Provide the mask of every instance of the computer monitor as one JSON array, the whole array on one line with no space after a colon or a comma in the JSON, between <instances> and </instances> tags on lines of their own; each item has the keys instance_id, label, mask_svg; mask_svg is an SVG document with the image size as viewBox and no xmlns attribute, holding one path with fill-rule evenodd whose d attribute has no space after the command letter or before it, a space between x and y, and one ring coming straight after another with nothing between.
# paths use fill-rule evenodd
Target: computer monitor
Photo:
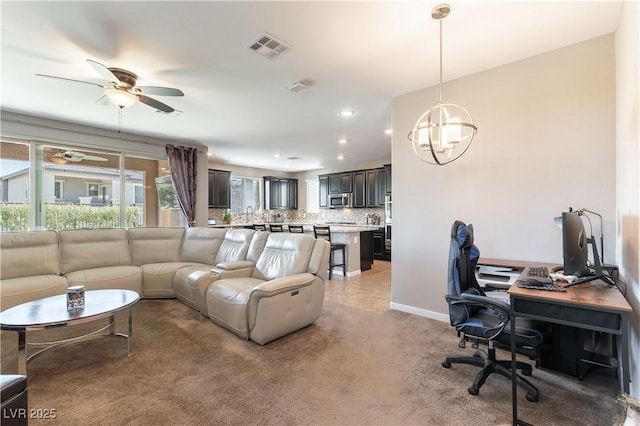
<instances>
[{"instance_id":1,"label":"computer monitor","mask_svg":"<svg viewBox=\"0 0 640 426\"><path fill-rule=\"evenodd\" d=\"M586 232L581 218L577 212L562 212L562 219L563 260L564 275L574 275L581 277L591 275L588 265L588 244Z\"/></svg>"},{"instance_id":2,"label":"computer monitor","mask_svg":"<svg viewBox=\"0 0 640 426\"><path fill-rule=\"evenodd\" d=\"M574 275L579 278L567 287L582 283L599 279L610 285L615 286L615 281L608 275L603 272L594 237L588 238L579 212L562 212L563 263L564 275ZM590 243L592 245L594 264L594 271L589 267L588 258L588 247Z\"/></svg>"}]
</instances>

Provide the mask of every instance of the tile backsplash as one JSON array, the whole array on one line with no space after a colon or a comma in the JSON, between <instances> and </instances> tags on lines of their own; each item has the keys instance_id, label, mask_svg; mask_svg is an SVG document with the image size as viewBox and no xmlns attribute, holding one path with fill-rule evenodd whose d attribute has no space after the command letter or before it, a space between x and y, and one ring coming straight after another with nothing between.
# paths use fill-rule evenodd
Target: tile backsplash
<instances>
[{"instance_id":1,"label":"tile backsplash","mask_svg":"<svg viewBox=\"0 0 640 426\"><path fill-rule=\"evenodd\" d=\"M307 213L305 209L291 210L263 210L259 212L247 215L243 213L233 215L232 223L243 223L247 222L251 223L274 222L274 215L281 214L284 222L299 222L310 223L333 222L353 222L357 224L379 224L384 224L384 209L378 208L352 208L348 209L321 209L320 213ZM225 209L209 209L209 219L215 219L217 224L223 224L223 217Z\"/></svg>"}]
</instances>

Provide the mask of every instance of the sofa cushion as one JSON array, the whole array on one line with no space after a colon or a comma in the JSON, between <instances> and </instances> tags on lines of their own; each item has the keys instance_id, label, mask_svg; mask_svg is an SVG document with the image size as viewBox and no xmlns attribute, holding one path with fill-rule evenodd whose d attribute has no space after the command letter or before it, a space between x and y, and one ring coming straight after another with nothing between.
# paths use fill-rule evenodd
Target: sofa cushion
<instances>
[{"instance_id":1,"label":"sofa cushion","mask_svg":"<svg viewBox=\"0 0 640 426\"><path fill-rule=\"evenodd\" d=\"M289 276L306 272L316 240L311 235L303 234L277 233L269 233L264 249L257 261L252 276L259 279L268 280Z\"/></svg>"},{"instance_id":2,"label":"sofa cushion","mask_svg":"<svg viewBox=\"0 0 640 426\"><path fill-rule=\"evenodd\" d=\"M217 254L226 234L227 230L223 228L214 228L192 227L186 229L182 243L180 255L180 260L184 262L191 262L205 264L213 266Z\"/></svg>"},{"instance_id":3,"label":"sofa cushion","mask_svg":"<svg viewBox=\"0 0 640 426\"><path fill-rule=\"evenodd\" d=\"M72 230L58 231L61 259L61 273L66 274L75 271L114 266L131 266L131 258L126 229L119 228L109 229ZM108 289L117 287L104 287Z\"/></svg>"},{"instance_id":4,"label":"sofa cushion","mask_svg":"<svg viewBox=\"0 0 640 426\"><path fill-rule=\"evenodd\" d=\"M131 253L131 264L138 266L146 264L165 262L175 262L180 261L180 251L185 230L184 228L130 228L128 231L128 236Z\"/></svg>"},{"instance_id":5,"label":"sofa cushion","mask_svg":"<svg viewBox=\"0 0 640 426\"><path fill-rule=\"evenodd\" d=\"M0 280L0 311L3 311L11 307L34 300L65 293L68 286L68 282L66 277L57 275L35 275L31 276L5 279Z\"/></svg>"},{"instance_id":6,"label":"sofa cushion","mask_svg":"<svg viewBox=\"0 0 640 426\"><path fill-rule=\"evenodd\" d=\"M199 311L201 308L200 298L197 298L189 282L191 274L198 271L202 271L202 273L207 275L211 273L211 266L207 264L191 264L193 265L186 266L176 271L173 282L173 288L176 298L188 306Z\"/></svg>"},{"instance_id":7,"label":"sofa cushion","mask_svg":"<svg viewBox=\"0 0 640 426\"><path fill-rule=\"evenodd\" d=\"M86 290L107 289L125 289L135 291L142 296L142 269L137 266L122 265L124 266L118 266L98 267L70 272L66 274L70 286L77 285L84 285Z\"/></svg>"},{"instance_id":8,"label":"sofa cushion","mask_svg":"<svg viewBox=\"0 0 640 426\"><path fill-rule=\"evenodd\" d=\"M142 272L143 297L175 297L174 287L174 283L176 272L185 267L192 265L192 263L184 262L165 262L161 263L155 263L145 264L141 266Z\"/></svg>"},{"instance_id":9,"label":"sofa cushion","mask_svg":"<svg viewBox=\"0 0 640 426\"><path fill-rule=\"evenodd\" d=\"M242 260L246 260L247 254L255 231L248 229L228 229L219 249L213 264L215 265L222 262L229 262Z\"/></svg>"},{"instance_id":10,"label":"sofa cushion","mask_svg":"<svg viewBox=\"0 0 640 426\"><path fill-rule=\"evenodd\" d=\"M36 275L60 275L60 258L57 234L53 231L35 231L33 232L22 232L0 233L0 280Z\"/></svg>"}]
</instances>

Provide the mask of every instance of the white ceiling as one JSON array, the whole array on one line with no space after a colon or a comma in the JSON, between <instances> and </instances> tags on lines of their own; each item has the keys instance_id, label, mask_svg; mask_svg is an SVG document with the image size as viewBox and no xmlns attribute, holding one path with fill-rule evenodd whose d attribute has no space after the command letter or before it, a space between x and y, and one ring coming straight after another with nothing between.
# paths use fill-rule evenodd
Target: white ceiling
<instances>
[{"instance_id":1,"label":"white ceiling","mask_svg":"<svg viewBox=\"0 0 640 426\"><path fill-rule=\"evenodd\" d=\"M95 86L37 77L39 73L99 83L105 82L86 62L86 58L138 73L138 84L182 88L185 98L155 97L183 113L175 117L163 115L140 103L122 111L122 132L207 144L215 162L286 171L298 171L388 160L391 156L391 137L383 133L391 124L391 98L438 84L438 22L429 17L437 1L313 2L214 2L210 1L190 2L1 2L1 108L5 110L111 129L118 129L118 108L94 104L103 91ZM620 1L467 1L451 1L452 13L443 21L444 81L451 80L611 32L616 29L621 8ZM266 31L293 47L275 59L264 58L246 47ZM313 81L313 86L294 94L285 87L303 78ZM338 113L346 107L357 112L351 119L342 119ZM340 138L349 139L345 146L338 144ZM403 135L396 136L396 144L405 140ZM294 155L302 160L287 160Z\"/></svg>"}]
</instances>

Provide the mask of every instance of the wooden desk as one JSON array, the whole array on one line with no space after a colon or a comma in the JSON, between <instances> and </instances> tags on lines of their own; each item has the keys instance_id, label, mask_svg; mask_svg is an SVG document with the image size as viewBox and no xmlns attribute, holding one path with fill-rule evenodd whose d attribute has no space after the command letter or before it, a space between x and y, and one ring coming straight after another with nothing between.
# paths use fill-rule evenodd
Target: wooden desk
<instances>
[{"instance_id":1,"label":"wooden desk","mask_svg":"<svg viewBox=\"0 0 640 426\"><path fill-rule=\"evenodd\" d=\"M612 287L601 281L597 280L570 287L566 292L549 291L521 288L514 285L507 291L510 297L512 317L522 317L584 329L598 331L620 336L618 340L619 350L618 375L620 387L625 393L629 393L630 376L629 365L629 315L633 310L617 287ZM514 424L526 424L517 420L517 393L515 375L512 383ZM515 364L515 339L512 339L512 360ZM535 266L541 265L536 263L525 263L526 265ZM550 268L555 265L541 264ZM509 261L500 261L507 265Z\"/></svg>"}]
</instances>

